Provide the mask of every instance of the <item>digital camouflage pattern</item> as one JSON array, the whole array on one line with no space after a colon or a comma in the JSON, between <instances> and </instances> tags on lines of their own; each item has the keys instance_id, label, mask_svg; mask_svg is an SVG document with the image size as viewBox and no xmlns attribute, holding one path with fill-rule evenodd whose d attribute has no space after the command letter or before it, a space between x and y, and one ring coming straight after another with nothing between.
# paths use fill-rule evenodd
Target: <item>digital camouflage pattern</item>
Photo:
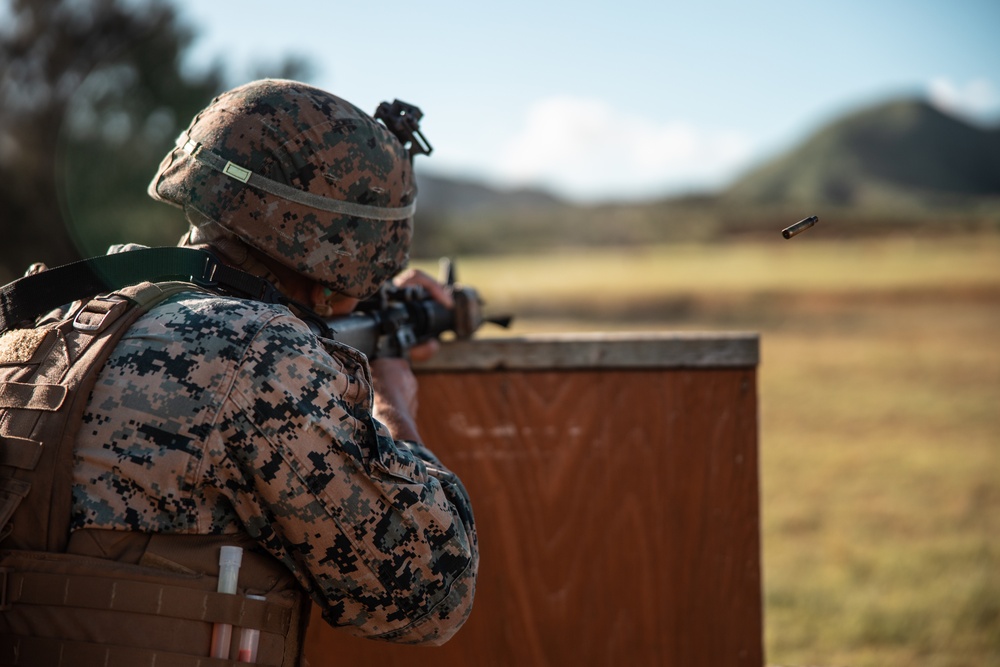
<instances>
[{"instance_id":1,"label":"digital camouflage pattern","mask_svg":"<svg viewBox=\"0 0 1000 667\"><path fill-rule=\"evenodd\" d=\"M203 149L238 167L309 194L343 202L396 209L413 204L417 194L408 151L388 129L351 104L327 92L297 82L282 80L255 81L220 95L196 117L178 142L178 147L165 157L148 188L152 198L201 213L188 219L208 218L265 254L334 291L364 299L407 264L412 232L412 217L394 220L377 220L328 212L268 193L210 167L192 154Z\"/></svg>"},{"instance_id":2,"label":"digital camouflage pattern","mask_svg":"<svg viewBox=\"0 0 1000 667\"><path fill-rule=\"evenodd\" d=\"M319 339L284 307L190 291L174 297L142 316L127 332L100 373L78 435L74 474L72 527L175 534L235 534L244 531L290 570L330 623L360 635L400 642L441 643L458 630L471 609L478 563L476 536L468 496L459 482L419 443L396 442L372 414L372 385L366 359L351 348Z\"/></svg>"}]
</instances>

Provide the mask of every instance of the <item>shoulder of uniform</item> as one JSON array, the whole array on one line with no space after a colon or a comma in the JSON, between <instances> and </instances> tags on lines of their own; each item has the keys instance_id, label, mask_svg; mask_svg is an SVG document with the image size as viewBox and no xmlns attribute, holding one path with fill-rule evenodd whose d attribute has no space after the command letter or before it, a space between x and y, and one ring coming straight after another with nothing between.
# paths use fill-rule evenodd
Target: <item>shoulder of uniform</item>
<instances>
[{"instance_id":1,"label":"shoulder of uniform","mask_svg":"<svg viewBox=\"0 0 1000 667\"><path fill-rule=\"evenodd\" d=\"M272 321L278 319L300 322L303 330L308 331L308 326L296 318L286 306L217 294L194 288L192 290L180 292L157 305L150 313L155 316L176 319L212 321L226 328L240 330L246 332L262 328Z\"/></svg>"}]
</instances>

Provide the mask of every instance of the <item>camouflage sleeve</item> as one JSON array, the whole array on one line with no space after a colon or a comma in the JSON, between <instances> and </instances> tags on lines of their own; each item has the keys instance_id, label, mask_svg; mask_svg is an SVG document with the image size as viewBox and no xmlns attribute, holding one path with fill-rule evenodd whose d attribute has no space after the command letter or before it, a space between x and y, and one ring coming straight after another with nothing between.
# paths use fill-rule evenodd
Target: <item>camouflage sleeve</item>
<instances>
[{"instance_id":1,"label":"camouflage sleeve","mask_svg":"<svg viewBox=\"0 0 1000 667\"><path fill-rule=\"evenodd\" d=\"M463 624L471 609L478 563L476 536L468 497L458 478L441 465L421 443L393 442L386 428L373 418L371 380L366 360L348 347L322 343L293 317L277 317L257 334L240 363L228 399L216 425L221 451L210 457L221 464L213 476L251 536L288 567L322 610L325 621L359 635L396 642L442 644Z\"/></svg>"}]
</instances>

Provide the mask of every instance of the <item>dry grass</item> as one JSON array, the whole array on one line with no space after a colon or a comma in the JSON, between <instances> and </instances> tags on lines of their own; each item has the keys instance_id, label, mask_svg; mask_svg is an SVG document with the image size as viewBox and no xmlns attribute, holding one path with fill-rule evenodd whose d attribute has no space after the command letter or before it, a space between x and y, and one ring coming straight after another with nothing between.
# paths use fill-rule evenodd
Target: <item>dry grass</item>
<instances>
[{"instance_id":1,"label":"dry grass","mask_svg":"<svg viewBox=\"0 0 1000 667\"><path fill-rule=\"evenodd\" d=\"M825 242L819 229L798 240L723 246L693 246L513 259L469 259L459 266L460 278L481 288L497 308L522 314L515 331L664 329L753 330L761 332L761 491L767 660L774 665L926 666L1000 666L1000 238L976 236L924 239L904 238Z\"/></svg>"},{"instance_id":2,"label":"dry grass","mask_svg":"<svg viewBox=\"0 0 1000 667\"><path fill-rule=\"evenodd\" d=\"M1000 355L995 348L1000 309L949 303L869 313L845 327L803 335L791 330L764 334L762 376L762 495L768 656L783 664L891 665L1000 665Z\"/></svg>"}]
</instances>

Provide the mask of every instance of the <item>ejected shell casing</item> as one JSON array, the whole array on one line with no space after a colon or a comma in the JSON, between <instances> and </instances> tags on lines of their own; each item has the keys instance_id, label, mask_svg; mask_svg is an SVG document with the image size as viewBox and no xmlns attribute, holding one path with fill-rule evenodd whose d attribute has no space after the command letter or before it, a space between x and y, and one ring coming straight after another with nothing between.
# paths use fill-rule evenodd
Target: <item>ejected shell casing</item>
<instances>
[{"instance_id":1,"label":"ejected shell casing","mask_svg":"<svg viewBox=\"0 0 1000 667\"><path fill-rule=\"evenodd\" d=\"M789 239L816 224L819 220L818 216L810 216L782 230L782 234L785 239Z\"/></svg>"}]
</instances>

